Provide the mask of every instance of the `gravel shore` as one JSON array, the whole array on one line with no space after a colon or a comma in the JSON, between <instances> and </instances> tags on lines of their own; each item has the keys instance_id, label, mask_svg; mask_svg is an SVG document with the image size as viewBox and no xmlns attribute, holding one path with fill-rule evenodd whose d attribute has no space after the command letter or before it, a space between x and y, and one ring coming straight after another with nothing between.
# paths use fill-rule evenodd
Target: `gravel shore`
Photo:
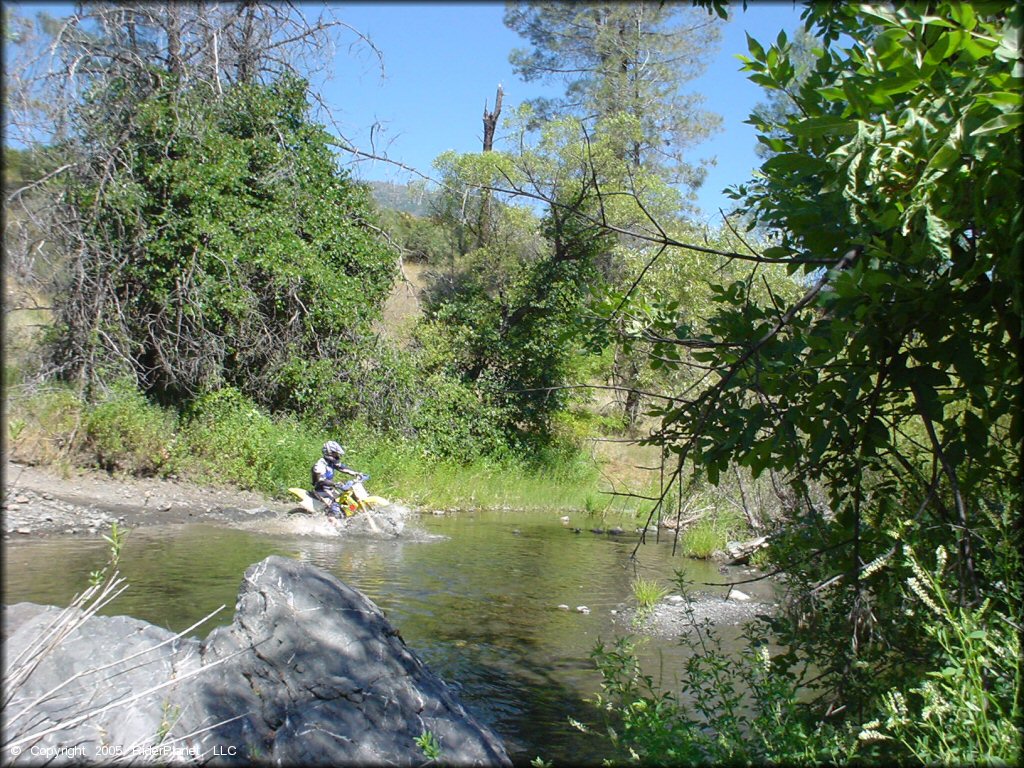
<instances>
[{"instance_id":1,"label":"gravel shore","mask_svg":"<svg viewBox=\"0 0 1024 768\"><path fill-rule=\"evenodd\" d=\"M295 507L294 503L269 498L258 493L201 486L169 479L118 477L99 471L75 469L66 478L55 468L5 462L3 472L2 528L5 541L18 537L61 535L93 535L108 529L115 522L126 528L206 521L233 522L280 515Z\"/></svg>"}]
</instances>

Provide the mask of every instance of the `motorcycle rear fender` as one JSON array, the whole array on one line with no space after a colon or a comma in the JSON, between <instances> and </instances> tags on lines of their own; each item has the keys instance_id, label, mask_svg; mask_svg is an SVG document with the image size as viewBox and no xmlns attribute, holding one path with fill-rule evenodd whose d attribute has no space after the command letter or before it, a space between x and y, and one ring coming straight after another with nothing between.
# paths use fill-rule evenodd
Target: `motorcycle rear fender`
<instances>
[{"instance_id":1,"label":"motorcycle rear fender","mask_svg":"<svg viewBox=\"0 0 1024 768\"><path fill-rule=\"evenodd\" d=\"M301 507L313 515L316 511L314 501L310 494L306 490L298 488L290 488L287 490L299 498Z\"/></svg>"}]
</instances>

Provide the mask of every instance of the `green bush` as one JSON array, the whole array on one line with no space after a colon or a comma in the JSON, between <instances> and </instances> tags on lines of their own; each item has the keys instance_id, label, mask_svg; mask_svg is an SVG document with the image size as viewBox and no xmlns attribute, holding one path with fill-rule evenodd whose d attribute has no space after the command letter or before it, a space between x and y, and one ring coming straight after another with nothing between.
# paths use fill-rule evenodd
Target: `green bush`
<instances>
[{"instance_id":1,"label":"green bush","mask_svg":"<svg viewBox=\"0 0 1024 768\"><path fill-rule=\"evenodd\" d=\"M53 362L67 377L102 383L104 364L128 365L154 401L175 407L214 386L230 384L273 413L294 408L290 379L281 371L300 360L299 374L317 360L329 374L344 366L340 380L358 386L352 373L365 359L351 360L353 342L368 337L394 282L395 254L367 224L371 218L367 191L338 166L327 130L312 119L307 82L284 73L271 82L234 85L215 95L201 82L137 92L109 82L98 82L76 136L100 158L113 151L118 157L104 183L94 174L96 162L77 163L62 179L65 203L75 211L76 235L90 247L70 249L54 290ZM95 118L116 113L118 120ZM85 276L72 286L71 275Z\"/></svg>"},{"instance_id":2,"label":"green bush","mask_svg":"<svg viewBox=\"0 0 1024 768\"><path fill-rule=\"evenodd\" d=\"M627 761L644 765L801 764L846 762L854 753L857 743L852 731L814 720L799 702L797 681L789 675L776 673L766 647L753 640L739 656L726 655L708 623L697 623L691 611L692 631L682 636L681 643L691 651L681 678L679 694L662 689L640 667L632 637L620 638L610 646L599 644L591 654L603 679L595 704L605 713L611 745Z\"/></svg>"},{"instance_id":3,"label":"green bush","mask_svg":"<svg viewBox=\"0 0 1024 768\"><path fill-rule=\"evenodd\" d=\"M323 425L340 423L355 416L356 410L356 394L353 385L344 379L338 363L328 360L313 360L297 354L291 357L275 372L274 385L279 391L288 395L278 395L277 400L280 408L302 415L311 422L315 419Z\"/></svg>"},{"instance_id":4,"label":"green bush","mask_svg":"<svg viewBox=\"0 0 1024 768\"><path fill-rule=\"evenodd\" d=\"M904 684L867 701L862 714L845 706L826 711L791 664L792 649L772 655L766 641L769 622L756 622L745 630L746 645L740 653L726 654L708 620L697 622L690 602L686 605L692 629L679 639L690 652L677 690L663 688L641 670L632 637L620 638L610 645L599 644L591 654L603 681L596 703L606 715L611 744L623 757L645 765L700 764L840 764L1015 765L1021 760L1019 639L1019 581L1005 581L975 609L955 605L956 584L946 569L948 556L943 548L936 549L934 568L926 569L909 545L904 547L903 566L899 557L881 558L864 570L865 580L880 570L908 571L901 622L919 624L936 645L922 666L905 673Z\"/></svg>"},{"instance_id":5,"label":"green bush","mask_svg":"<svg viewBox=\"0 0 1024 768\"><path fill-rule=\"evenodd\" d=\"M436 417L423 437L411 438L355 420L325 430L319 420L269 415L234 387L204 395L187 407L180 417L172 410L154 405L130 385L120 384L101 402L89 408L68 388L55 389L18 402L8 412L8 423L19 426L10 446L18 459L48 463L78 459L108 469L144 475L173 473L192 482L238 487L284 497L289 487L309 485L309 471L326 439L338 439L347 448L346 463L373 476L373 492L410 503L449 508L524 508L579 509L598 493L599 473L591 458L567 442L547 444L525 457L513 457L483 416L475 425L466 420L445 431L441 415L445 410L434 405ZM455 435L464 427L471 449L459 452ZM76 458L67 448L76 434L84 450ZM447 380L443 384L459 390L452 397L469 395L469 391ZM438 456L441 450L457 452L457 456Z\"/></svg>"},{"instance_id":6,"label":"green bush","mask_svg":"<svg viewBox=\"0 0 1024 768\"><path fill-rule=\"evenodd\" d=\"M311 432L292 418L273 419L235 389L227 388L200 398L187 412L178 447L180 461L188 467L196 480L216 484L233 484L243 488L280 495L290 486L305 487L308 483L308 472L313 461L320 453L323 436Z\"/></svg>"},{"instance_id":7,"label":"green bush","mask_svg":"<svg viewBox=\"0 0 1024 768\"><path fill-rule=\"evenodd\" d=\"M883 716L865 724L859 738L864 741L896 741L923 764L1020 764L1022 735L1016 702L1020 701L1022 683L1019 671L1020 632L1014 627L1015 618L1004 613L989 599L976 609L957 606L954 591L942 585L947 554L941 547L936 551L937 567L933 573L924 569L911 548L904 544L904 554L914 574L907 579L908 599L912 592L920 609L925 613L925 631L938 645L930 672L905 694L894 688L883 696Z\"/></svg>"},{"instance_id":8,"label":"green bush","mask_svg":"<svg viewBox=\"0 0 1024 768\"><path fill-rule=\"evenodd\" d=\"M176 432L177 420L173 413L153 404L130 382L121 381L115 385L104 400L88 408L85 418L85 448L96 465L110 472L121 471L144 476L158 474L169 468L172 447Z\"/></svg>"},{"instance_id":9,"label":"green bush","mask_svg":"<svg viewBox=\"0 0 1024 768\"><path fill-rule=\"evenodd\" d=\"M307 487L310 483L310 469L313 463L321 454L321 448L325 438L320 434L304 428L300 422L291 417L279 417L274 419L270 429L265 433L266 441L263 447L265 458L265 474L256 488L266 493L280 496L286 494L289 487Z\"/></svg>"},{"instance_id":10,"label":"green bush","mask_svg":"<svg viewBox=\"0 0 1024 768\"><path fill-rule=\"evenodd\" d=\"M486 457L499 458L508 453L507 437L501 427L505 417L498 407L491 405L470 386L441 374L435 374L423 381L421 398L415 413L413 424L423 455L448 458L467 463Z\"/></svg>"}]
</instances>

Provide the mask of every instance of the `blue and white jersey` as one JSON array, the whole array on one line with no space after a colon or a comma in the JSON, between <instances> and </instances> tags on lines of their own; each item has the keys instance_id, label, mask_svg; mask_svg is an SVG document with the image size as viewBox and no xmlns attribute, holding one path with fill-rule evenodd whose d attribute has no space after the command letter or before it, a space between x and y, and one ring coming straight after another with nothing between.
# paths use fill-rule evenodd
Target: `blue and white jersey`
<instances>
[{"instance_id":1,"label":"blue and white jersey","mask_svg":"<svg viewBox=\"0 0 1024 768\"><path fill-rule=\"evenodd\" d=\"M336 464L332 464L322 457L314 465L311 472L313 489L318 491L335 486L335 476L339 470L345 470L350 469L345 465L340 463Z\"/></svg>"}]
</instances>

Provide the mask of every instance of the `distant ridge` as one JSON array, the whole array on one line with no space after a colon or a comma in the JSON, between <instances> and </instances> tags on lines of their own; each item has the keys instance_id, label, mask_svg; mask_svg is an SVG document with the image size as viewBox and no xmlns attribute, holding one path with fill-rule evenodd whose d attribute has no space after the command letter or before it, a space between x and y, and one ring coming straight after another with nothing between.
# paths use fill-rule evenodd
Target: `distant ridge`
<instances>
[{"instance_id":1,"label":"distant ridge","mask_svg":"<svg viewBox=\"0 0 1024 768\"><path fill-rule=\"evenodd\" d=\"M381 208L407 213L420 217L429 216L432 212L431 205L437 193L419 184L401 184L384 181L367 181L366 184L369 188L374 199Z\"/></svg>"}]
</instances>

